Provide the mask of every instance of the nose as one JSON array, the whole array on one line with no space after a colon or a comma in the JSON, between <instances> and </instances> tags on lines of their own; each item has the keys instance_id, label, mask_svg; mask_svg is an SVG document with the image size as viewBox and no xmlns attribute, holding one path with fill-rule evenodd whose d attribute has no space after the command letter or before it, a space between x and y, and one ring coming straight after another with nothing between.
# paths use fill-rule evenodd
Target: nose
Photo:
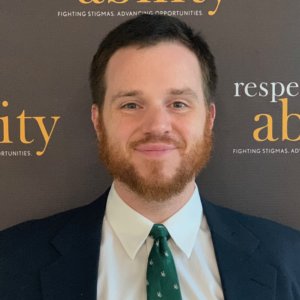
<instances>
[{"instance_id":1,"label":"nose","mask_svg":"<svg viewBox=\"0 0 300 300\"><path fill-rule=\"evenodd\" d=\"M171 131L171 117L166 108L159 106L147 110L144 115L142 121L142 129L144 134L162 135L169 134Z\"/></svg>"}]
</instances>

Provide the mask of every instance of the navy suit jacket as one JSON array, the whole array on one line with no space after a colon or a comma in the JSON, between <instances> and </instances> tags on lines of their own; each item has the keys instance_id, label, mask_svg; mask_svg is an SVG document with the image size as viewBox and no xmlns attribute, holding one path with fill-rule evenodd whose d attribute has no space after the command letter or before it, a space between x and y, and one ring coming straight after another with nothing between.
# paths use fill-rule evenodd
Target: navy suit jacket
<instances>
[{"instance_id":1,"label":"navy suit jacket","mask_svg":"<svg viewBox=\"0 0 300 300\"><path fill-rule=\"evenodd\" d=\"M0 300L96 300L98 265L101 237L101 231L107 196L107 192L91 204L40 220L30 221L5 230L0 233ZM225 300L300 300L300 232L275 223L258 218L245 215L203 201L203 208L210 227L223 289Z\"/></svg>"}]
</instances>

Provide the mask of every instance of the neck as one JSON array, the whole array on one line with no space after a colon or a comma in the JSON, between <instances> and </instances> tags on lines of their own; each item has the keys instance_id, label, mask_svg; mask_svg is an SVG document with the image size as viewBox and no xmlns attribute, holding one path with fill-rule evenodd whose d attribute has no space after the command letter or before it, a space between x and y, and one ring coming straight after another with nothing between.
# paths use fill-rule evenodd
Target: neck
<instances>
[{"instance_id":1,"label":"neck","mask_svg":"<svg viewBox=\"0 0 300 300\"><path fill-rule=\"evenodd\" d=\"M181 193L170 198L160 202L156 201L149 201L144 199L133 191L129 189L127 185L120 181L116 180L114 182L114 186L118 194L124 202L128 205L133 209L154 223L162 223L173 215L185 205L191 197L193 193L195 188L195 184L194 180L193 180L187 184Z\"/></svg>"}]
</instances>

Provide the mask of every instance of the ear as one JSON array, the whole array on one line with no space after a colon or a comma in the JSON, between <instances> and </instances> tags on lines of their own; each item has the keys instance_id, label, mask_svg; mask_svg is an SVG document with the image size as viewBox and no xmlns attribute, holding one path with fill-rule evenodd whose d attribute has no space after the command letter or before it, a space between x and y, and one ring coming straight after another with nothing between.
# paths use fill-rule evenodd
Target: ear
<instances>
[{"instance_id":1,"label":"ear","mask_svg":"<svg viewBox=\"0 0 300 300\"><path fill-rule=\"evenodd\" d=\"M210 103L212 104L209 104L208 112L208 116L210 125L210 129L212 129L214 125L214 121L216 116L216 107L214 103Z\"/></svg>"},{"instance_id":2,"label":"ear","mask_svg":"<svg viewBox=\"0 0 300 300\"><path fill-rule=\"evenodd\" d=\"M99 125L98 127L99 121L100 113L98 105L94 104L93 104L91 108L91 119L96 133L98 138L99 138Z\"/></svg>"}]
</instances>

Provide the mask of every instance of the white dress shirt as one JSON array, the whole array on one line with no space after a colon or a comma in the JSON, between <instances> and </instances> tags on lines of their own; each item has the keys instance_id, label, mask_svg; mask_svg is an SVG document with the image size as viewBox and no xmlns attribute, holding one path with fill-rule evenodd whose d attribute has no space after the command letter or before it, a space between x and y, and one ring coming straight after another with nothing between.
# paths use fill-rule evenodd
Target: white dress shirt
<instances>
[{"instance_id":1,"label":"white dress shirt","mask_svg":"<svg viewBox=\"0 0 300 300\"><path fill-rule=\"evenodd\" d=\"M153 223L130 207L121 199L112 185L107 201L105 216L103 221L99 268L98 275L97 300L146 300L146 274L148 257L154 240L148 236L152 227ZM210 232L203 210L197 186L195 186L194 193L187 203L175 214L163 223L168 230L171 237L168 242L175 262L183 300L224 300L222 288Z\"/></svg>"}]
</instances>

